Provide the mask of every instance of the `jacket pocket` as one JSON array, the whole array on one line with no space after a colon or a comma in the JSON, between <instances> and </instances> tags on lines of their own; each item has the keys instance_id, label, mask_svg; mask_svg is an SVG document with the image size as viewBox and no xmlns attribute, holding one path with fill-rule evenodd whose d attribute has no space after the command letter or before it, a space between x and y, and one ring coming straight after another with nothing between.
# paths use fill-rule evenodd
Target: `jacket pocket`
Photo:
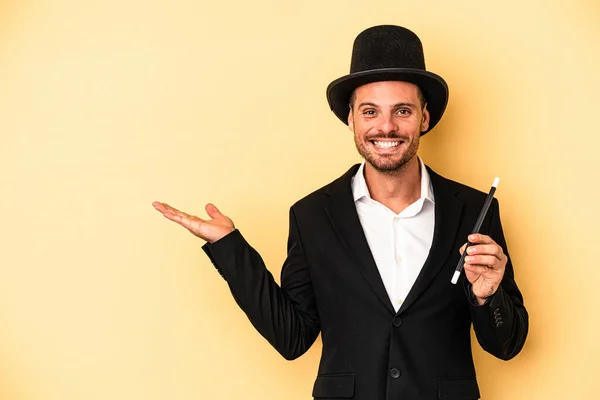
<instances>
[{"instance_id":1,"label":"jacket pocket","mask_svg":"<svg viewBox=\"0 0 600 400\"><path fill-rule=\"evenodd\" d=\"M463 378L438 378L438 396L440 400L475 400L480 398L480 394L476 378L474 377L467 377Z\"/></svg>"},{"instance_id":2,"label":"jacket pocket","mask_svg":"<svg viewBox=\"0 0 600 400\"><path fill-rule=\"evenodd\" d=\"M313 389L312 396L315 398L350 398L354 397L355 374L327 374L325 375L319 375L316 380Z\"/></svg>"}]
</instances>

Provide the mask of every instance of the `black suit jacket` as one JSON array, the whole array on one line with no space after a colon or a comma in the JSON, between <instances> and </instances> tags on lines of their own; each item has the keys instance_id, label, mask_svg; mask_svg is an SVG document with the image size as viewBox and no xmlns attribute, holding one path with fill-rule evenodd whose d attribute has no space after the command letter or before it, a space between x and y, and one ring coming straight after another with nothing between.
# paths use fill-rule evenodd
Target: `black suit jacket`
<instances>
[{"instance_id":1,"label":"black suit jacket","mask_svg":"<svg viewBox=\"0 0 600 400\"><path fill-rule=\"evenodd\" d=\"M302 199L291 207L287 258L281 272L281 286L277 285L258 254L244 239L238 230L203 248L228 284L235 299L258 331L287 359L295 359L307 351L321 332L323 347L317 378L312 393L315 398L375 400L410 399L476 399L480 396L471 352L470 329L472 323L480 345L488 352L505 361L513 357L522 349L528 330L528 316L515 281L510 256L500 289L481 307L472 302L470 285L462 273L458 286L449 283L460 256L459 248L467 241L487 194L441 177L429 168L435 199L435 225L432 247L420 274L397 314L386 292L359 221L351 190L351 181L358 168L356 164L340 178ZM480 232L491 236L508 254L499 216L498 202L494 200Z\"/></svg>"}]
</instances>

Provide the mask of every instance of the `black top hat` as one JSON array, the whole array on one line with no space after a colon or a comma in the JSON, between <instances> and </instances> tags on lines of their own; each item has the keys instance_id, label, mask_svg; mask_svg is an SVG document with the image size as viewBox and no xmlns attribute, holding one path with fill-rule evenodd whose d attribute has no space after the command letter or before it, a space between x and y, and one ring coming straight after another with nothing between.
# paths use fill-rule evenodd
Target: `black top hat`
<instances>
[{"instance_id":1,"label":"black top hat","mask_svg":"<svg viewBox=\"0 0 600 400\"><path fill-rule=\"evenodd\" d=\"M439 122L446 107L448 99L448 88L444 79L433 73L426 71L423 50L421 42L417 35L406 28L390 25L383 25L369 28L359 34L356 38L353 47L350 74L337 79L329 84L326 93L330 108L341 121L347 124L350 97L354 89L364 84L381 81L404 81L413 83L420 87L427 102L427 107L430 113L430 122L428 130L421 134L425 134Z\"/></svg>"}]
</instances>

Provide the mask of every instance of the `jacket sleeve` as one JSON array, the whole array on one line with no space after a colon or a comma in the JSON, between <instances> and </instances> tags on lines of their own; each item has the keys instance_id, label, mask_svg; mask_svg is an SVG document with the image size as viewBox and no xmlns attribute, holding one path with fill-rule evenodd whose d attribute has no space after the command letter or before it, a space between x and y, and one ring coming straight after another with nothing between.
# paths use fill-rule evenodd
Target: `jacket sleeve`
<instances>
[{"instance_id":1,"label":"jacket sleeve","mask_svg":"<svg viewBox=\"0 0 600 400\"><path fill-rule=\"evenodd\" d=\"M289 360L295 359L305 353L315 341L320 331L320 325L313 288L307 263L293 208L290 211L290 225L287 250L288 254L281 271L281 288L274 280L257 251L251 247L237 229L214 243L204 245L203 249L219 272L227 282L235 300L260 334L268 340L283 357Z\"/></svg>"},{"instance_id":2,"label":"jacket sleeve","mask_svg":"<svg viewBox=\"0 0 600 400\"><path fill-rule=\"evenodd\" d=\"M481 307L472 300L472 287L466 278L464 279L466 291L470 301L471 315L475 333L479 343L485 351L503 360L508 360L516 356L521 350L525 342L528 331L528 313L524 306L522 295L518 288L514 278L514 272L501 225L498 202L495 198L491 210L491 222L489 236L501 246L508 258L503 279L497 291Z\"/></svg>"}]
</instances>

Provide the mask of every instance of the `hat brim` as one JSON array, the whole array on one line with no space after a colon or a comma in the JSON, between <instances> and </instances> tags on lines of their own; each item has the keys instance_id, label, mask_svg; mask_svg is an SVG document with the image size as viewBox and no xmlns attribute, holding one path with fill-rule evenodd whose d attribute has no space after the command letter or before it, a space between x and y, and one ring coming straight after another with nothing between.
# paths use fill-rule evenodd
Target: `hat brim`
<instances>
[{"instance_id":1,"label":"hat brim","mask_svg":"<svg viewBox=\"0 0 600 400\"><path fill-rule=\"evenodd\" d=\"M404 81L416 84L421 90L427 101L427 108L430 114L430 121L428 129L420 134L423 135L431 130L440 120L445 110L448 100L448 87L444 79L433 73L419 69L403 68L389 68L387 69L368 70L350 74L339 78L329 84L326 91L327 100L332 111L343 123L348 124L349 106L349 102L351 94L357 87L370 83L384 81Z\"/></svg>"}]
</instances>

